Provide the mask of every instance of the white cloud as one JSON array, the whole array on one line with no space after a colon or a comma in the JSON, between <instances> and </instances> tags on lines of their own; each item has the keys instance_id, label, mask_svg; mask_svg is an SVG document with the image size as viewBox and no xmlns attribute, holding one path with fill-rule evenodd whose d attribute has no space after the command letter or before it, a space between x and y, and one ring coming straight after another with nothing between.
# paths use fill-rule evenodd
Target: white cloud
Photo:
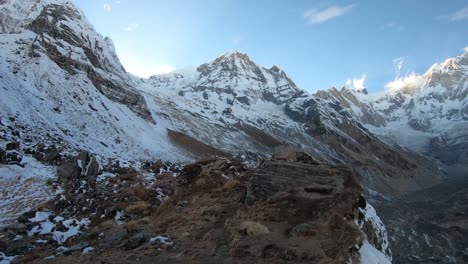
<instances>
[{"instance_id":1,"label":"white cloud","mask_svg":"<svg viewBox=\"0 0 468 264\"><path fill-rule=\"evenodd\" d=\"M404 31L406 28L405 26L398 24L394 22L391 22L384 24L379 28L382 30L388 30L395 29L400 31Z\"/></svg>"},{"instance_id":2,"label":"white cloud","mask_svg":"<svg viewBox=\"0 0 468 264\"><path fill-rule=\"evenodd\" d=\"M150 64L146 62L141 61L134 57L122 57L122 63L128 72L139 77L147 78L152 76L156 74L170 73L176 69L174 66L166 64Z\"/></svg>"},{"instance_id":3,"label":"white cloud","mask_svg":"<svg viewBox=\"0 0 468 264\"><path fill-rule=\"evenodd\" d=\"M459 21L463 20L468 19L468 6L465 6L465 7L461 9L450 15L449 19L452 21Z\"/></svg>"},{"instance_id":4,"label":"white cloud","mask_svg":"<svg viewBox=\"0 0 468 264\"><path fill-rule=\"evenodd\" d=\"M175 70L176 68L170 65L163 64L159 65L151 65L139 63L127 63L125 66L126 70L131 73L135 75L140 77L147 78L157 74L162 74L169 73Z\"/></svg>"},{"instance_id":5,"label":"white cloud","mask_svg":"<svg viewBox=\"0 0 468 264\"><path fill-rule=\"evenodd\" d=\"M140 28L140 25L137 23L133 23L129 25L125 28L126 31L133 32Z\"/></svg>"},{"instance_id":6,"label":"white cloud","mask_svg":"<svg viewBox=\"0 0 468 264\"><path fill-rule=\"evenodd\" d=\"M399 57L392 60L395 73L395 77L398 78L401 76L401 73L405 63L406 63L407 58L405 57Z\"/></svg>"},{"instance_id":7,"label":"white cloud","mask_svg":"<svg viewBox=\"0 0 468 264\"><path fill-rule=\"evenodd\" d=\"M412 73L405 77L399 78L398 78L393 81L386 84L385 87L388 90L392 92L401 91L408 94L415 90L416 89L423 86L425 81L423 77L420 75L413 73Z\"/></svg>"},{"instance_id":8,"label":"white cloud","mask_svg":"<svg viewBox=\"0 0 468 264\"><path fill-rule=\"evenodd\" d=\"M468 45L467 47L465 47L461 50L465 53L468 53Z\"/></svg>"},{"instance_id":9,"label":"white cloud","mask_svg":"<svg viewBox=\"0 0 468 264\"><path fill-rule=\"evenodd\" d=\"M304 14L304 18L306 18L309 24L319 24L329 20L343 15L349 12L353 9L354 5L348 5L346 6L332 6L321 10L314 8L307 10Z\"/></svg>"},{"instance_id":10,"label":"white cloud","mask_svg":"<svg viewBox=\"0 0 468 264\"><path fill-rule=\"evenodd\" d=\"M366 74L363 74L361 78L357 79L356 78L352 79L350 79L346 82L346 86L351 89L358 90L356 91L361 91L365 89Z\"/></svg>"},{"instance_id":11,"label":"white cloud","mask_svg":"<svg viewBox=\"0 0 468 264\"><path fill-rule=\"evenodd\" d=\"M104 10L108 12L111 12L112 10L112 6L110 4L106 3L103 5Z\"/></svg>"}]
</instances>

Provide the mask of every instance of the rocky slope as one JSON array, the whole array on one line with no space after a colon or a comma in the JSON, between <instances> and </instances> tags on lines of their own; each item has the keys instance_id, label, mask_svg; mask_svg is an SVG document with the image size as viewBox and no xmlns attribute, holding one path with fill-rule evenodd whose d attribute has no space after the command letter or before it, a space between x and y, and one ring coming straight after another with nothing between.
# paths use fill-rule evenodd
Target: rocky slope
<instances>
[{"instance_id":1,"label":"rocky slope","mask_svg":"<svg viewBox=\"0 0 468 264\"><path fill-rule=\"evenodd\" d=\"M384 203L378 207L379 213L385 221L389 234L391 247L394 253L394 263L464 263L468 261L468 255L466 251L468 240L467 196L468 186L465 173L457 177L446 180L443 184L409 195L391 202Z\"/></svg>"},{"instance_id":2,"label":"rocky slope","mask_svg":"<svg viewBox=\"0 0 468 264\"><path fill-rule=\"evenodd\" d=\"M19 263L76 263L89 262L132 263L136 261L144 263L291 263L390 263L391 258L386 231L374 210L361 195L362 190L349 168L318 163L305 153L285 152L278 154L271 160L262 161L258 168L246 169L239 160L213 159L187 165L179 172L177 168L160 162L149 164L141 171L115 166L99 171L99 166L94 157L83 151L77 157L61 157L57 173L58 178L51 186L64 191L54 199L34 210L23 214L16 220L0 230L0 250L8 256L19 256L14 260Z\"/></svg>"},{"instance_id":3,"label":"rocky slope","mask_svg":"<svg viewBox=\"0 0 468 264\"><path fill-rule=\"evenodd\" d=\"M324 91L320 91L316 95L322 98L338 102L345 107L354 118L361 121L367 128L388 142L393 142L437 159L447 166L456 167L460 166L466 171L467 157L468 132L468 49L463 54L455 58L448 59L442 63L435 64L422 76L415 75L401 79L389 84L386 92L378 95L370 95L363 91L359 91L351 87L345 87L340 90L334 88Z\"/></svg>"},{"instance_id":4,"label":"rocky slope","mask_svg":"<svg viewBox=\"0 0 468 264\"><path fill-rule=\"evenodd\" d=\"M75 235L90 226L98 228L86 236L65 244L78 252L91 246L102 249L99 230L107 237L120 236L114 252L96 254L103 259L117 257L122 243L140 246L144 253L133 257L140 258L153 249L170 246L173 241L155 234L171 230L185 248L164 252L158 259L168 261L182 253L181 261L204 261L207 255L218 252L218 258L232 256L233 260L263 257L281 261L306 255L328 263L376 257L389 260L390 256L383 226L370 207L354 208L353 200L361 191L359 185L343 186L340 179L356 175L368 195L377 201L384 196L390 199L439 184L441 177L440 166L421 154L427 154L426 143L431 142L437 157L448 165L456 157L455 164L462 164L466 157L466 55L431 69L423 85L397 90L376 99L348 88L340 90L332 89L311 95L301 89L277 66L266 68L259 66L242 52L230 52L198 67L143 79L127 74L118 59L111 41L97 33L73 3L63 0L0 0L0 165L1 192L8 198L2 204L2 222L6 223L57 195L38 215L27 215L21 219L27 227L8 234L10 240L29 232L27 251L18 251L20 255L32 249L41 257L49 257L71 232ZM239 205L236 197L241 194L233 186L223 190L225 174L217 170L193 176L208 185L181 184L170 199L171 203L159 208L146 208L148 204L159 205L165 195L171 194L176 186L171 177L152 182L154 175L178 166L156 166L149 172L144 170L146 161L162 160L177 164L209 159L215 156L230 159L251 168L240 176L235 186L255 194L251 205L244 199ZM155 210L168 210L159 218L169 221L175 212L184 211L189 219L187 223L161 223L162 228L144 224L149 230L134 230L134 225L119 227L126 207L127 187L137 194L130 203L143 202L142 222ZM347 243L338 248L322 237L330 229L329 217L336 214L345 216L362 214L368 221L344 224ZM249 237L236 232L244 220L252 222L262 230L269 230L273 247L255 247ZM301 215L309 227L318 229L318 235L310 238L280 235L295 223L283 212L286 208ZM201 255L184 254L191 240L181 234L192 228L201 232L213 227L214 237L207 237ZM282 204L298 200L311 204L334 203L340 206L319 212L321 219L314 222L300 204L287 208ZM399 133L394 139L387 136L401 124L410 127L411 135L424 135L424 142L414 152ZM189 202L198 199L209 205L220 203L235 208L237 215L203 215L199 204ZM55 240L38 250L32 239L50 232ZM300 151L308 162L293 156L270 161L271 155L279 150L283 153ZM314 252L306 252L299 246L293 246L296 240L313 244ZM219 196L196 198L197 189L215 192ZM300 184L325 185L311 191L297 189ZM277 185L289 182L290 196L286 197ZM247 206L253 206L271 218L264 220ZM215 160L193 166L210 166L228 161ZM60 224L59 234L45 228ZM427 105L435 105L441 110L432 113ZM225 246L219 249L210 248L216 241ZM296 179L283 178L297 170ZM344 201L340 197L352 194L352 200ZM350 248L351 241L357 242L357 248ZM275 178L265 180L265 172ZM257 167L259 160L267 160ZM230 220L238 222L228 226Z\"/></svg>"}]
</instances>

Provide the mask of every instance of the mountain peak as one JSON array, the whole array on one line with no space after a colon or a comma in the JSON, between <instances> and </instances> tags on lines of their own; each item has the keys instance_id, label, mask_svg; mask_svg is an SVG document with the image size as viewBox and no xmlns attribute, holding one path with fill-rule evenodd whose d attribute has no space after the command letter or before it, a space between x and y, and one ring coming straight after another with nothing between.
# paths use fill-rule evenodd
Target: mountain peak
<instances>
[{"instance_id":1,"label":"mountain peak","mask_svg":"<svg viewBox=\"0 0 468 264\"><path fill-rule=\"evenodd\" d=\"M247 54L236 50L234 51L230 51L226 52L219 57L215 59L212 63L216 64L228 62L239 67L253 66L257 66L250 58Z\"/></svg>"},{"instance_id":2,"label":"mountain peak","mask_svg":"<svg viewBox=\"0 0 468 264\"><path fill-rule=\"evenodd\" d=\"M229 58L242 58L246 59L246 58L250 59L246 53L236 50L230 50L232 51L228 51L222 54L220 57Z\"/></svg>"},{"instance_id":3,"label":"mountain peak","mask_svg":"<svg viewBox=\"0 0 468 264\"><path fill-rule=\"evenodd\" d=\"M73 8L74 12L78 13L82 16L81 12L71 1L67 0L0 0L0 10L2 18L2 26L0 29L0 33L10 33L18 30L26 25L36 18L42 12L46 6L53 5L63 6L66 5Z\"/></svg>"}]
</instances>

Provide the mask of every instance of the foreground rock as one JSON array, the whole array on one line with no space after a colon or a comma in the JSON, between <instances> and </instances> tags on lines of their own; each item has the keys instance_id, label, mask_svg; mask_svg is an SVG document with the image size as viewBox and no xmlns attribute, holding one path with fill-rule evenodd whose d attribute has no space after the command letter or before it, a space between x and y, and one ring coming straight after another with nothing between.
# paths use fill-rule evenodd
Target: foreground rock
<instances>
[{"instance_id":1,"label":"foreground rock","mask_svg":"<svg viewBox=\"0 0 468 264\"><path fill-rule=\"evenodd\" d=\"M319 163L303 153L289 153L285 155L275 155L276 159L262 161L256 169L247 169L239 162L226 159L213 159L199 162L185 166L176 178L171 172L156 173L157 183L147 184L140 173L131 169L120 168L116 174L104 180L87 174L92 167L92 157L86 153L82 153L70 162L65 162L57 171L66 193L47 205L52 213L32 212L20 218L22 225L12 226L8 231L11 238L25 234L25 228L52 225L66 235L71 229L77 233L60 240L53 239L36 227L37 235L21 238L16 250L9 248L10 252L17 252L20 256L15 259L19 262L58 263L133 263L137 261L144 263L348 263L359 263L363 253L360 246L374 244L372 248L390 254L383 241L387 238L371 224L365 224L367 203L361 195L362 191L350 169ZM36 247L38 238L48 243Z\"/></svg>"}]
</instances>

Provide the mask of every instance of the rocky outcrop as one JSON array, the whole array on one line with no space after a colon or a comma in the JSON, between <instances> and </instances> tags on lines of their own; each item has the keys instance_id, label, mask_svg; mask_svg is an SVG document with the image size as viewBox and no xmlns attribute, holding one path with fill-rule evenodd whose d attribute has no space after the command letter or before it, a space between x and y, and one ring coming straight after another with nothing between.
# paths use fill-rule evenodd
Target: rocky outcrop
<instances>
[{"instance_id":1,"label":"rocky outcrop","mask_svg":"<svg viewBox=\"0 0 468 264\"><path fill-rule=\"evenodd\" d=\"M358 264L360 257L360 247L368 236L356 224L362 221L361 210L367 206L361 195L362 189L349 169L316 162L304 153L278 153L274 160L265 160L255 169L246 169L241 161L218 158L186 165L175 179L172 172L160 172L155 174L158 180L155 185L148 185L140 173L130 168L113 168L113 175L90 184L89 172L93 165L92 156L84 151L58 169L58 179L67 191L37 211L27 212L18 219L20 223L1 230L0 251L20 255L17 260L21 262L33 261L40 263L60 245L60 252L54 256L57 263L77 263L89 260L116 263L128 263L137 260L147 263L342 263L350 261ZM40 247L27 246L39 238L48 242ZM373 231L371 224L366 232ZM378 234L373 240L379 241Z\"/></svg>"}]
</instances>

